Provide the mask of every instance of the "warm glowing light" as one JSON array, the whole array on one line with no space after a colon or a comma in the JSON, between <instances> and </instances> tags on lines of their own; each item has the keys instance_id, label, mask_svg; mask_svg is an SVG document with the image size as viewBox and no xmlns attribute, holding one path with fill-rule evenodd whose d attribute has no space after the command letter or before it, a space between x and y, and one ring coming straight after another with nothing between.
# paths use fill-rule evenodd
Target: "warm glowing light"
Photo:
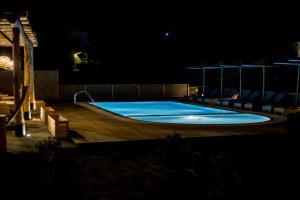
<instances>
[{"instance_id":1,"label":"warm glowing light","mask_svg":"<svg viewBox=\"0 0 300 200\"><path fill-rule=\"evenodd\" d=\"M81 60L79 56L77 56L83 52L76 52L78 53L74 53L74 62L77 64L81 64Z\"/></svg>"},{"instance_id":2,"label":"warm glowing light","mask_svg":"<svg viewBox=\"0 0 300 200\"><path fill-rule=\"evenodd\" d=\"M6 56L0 56L0 68L3 68L8 70L12 70L14 65L13 61L8 57Z\"/></svg>"}]
</instances>

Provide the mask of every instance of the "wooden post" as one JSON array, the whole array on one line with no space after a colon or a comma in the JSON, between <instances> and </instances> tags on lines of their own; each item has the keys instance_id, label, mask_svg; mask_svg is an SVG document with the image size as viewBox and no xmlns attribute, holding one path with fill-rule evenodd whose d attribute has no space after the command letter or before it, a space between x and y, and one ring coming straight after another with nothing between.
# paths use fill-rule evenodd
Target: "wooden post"
<instances>
[{"instance_id":1,"label":"wooden post","mask_svg":"<svg viewBox=\"0 0 300 200\"><path fill-rule=\"evenodd\" d=\"M30 86L30 63L31 59L30 54L30 48L28 44L26 43L25 42L24 49L24 86ZM24 111L24 116L25 120L31 120L31 116L30 99L30 95L27 95L27 96L24 103L23 107Z\"/></svg>"},{"instance_id":2,"label":"wooden post","mask_svg":"<svg viewBox=\"0 0 300 200\"><path fill-rule=\"evenodd\" d=\"M265 66L262 67L263 76L262 79L263 77L262 84L262 100L264 100L265 94L264 95L265 91Z\"/></svg>"},{"instance_id":3,"label":"wooden post","mask_svg":"<svg viewBox=\"0 0 300 200\"><path fill-rule=\"evenodd\" d=\"M190 86L191 85L187 84L187 96L191 95L190 94Z\"/></svg>"},{"instance_id":4,"label":"wooden post","mask_svg":"<svg viewBox=\"0 0 300 200\"><path fill-rule=\"evenodd\" d=\"M30 63L29 67L30 75L30 89L29 93L30 105L32 110L36 110L36 102L35 95L34 78L34 65L33 46L30 46L30 60L29 64Z\"/></svg>"},{"instance_id":5,"label":"wooden post","mask_svg":"<svg viewBox=\"0 0 300 200\"><path fill-rule=\"evenodd\" d=\"M141 98L140 95L140 84L137 84L137 98L140 99Z\"/></svg>"},{"instance_id":6,"label":"wooden post","mask_svg":"<svg viewBox=\"0 0 300 200\"><path fill-rule=\"evenodd\" d=\"M297 70L297 79L296 92L296 96L295 101L297 107L298 105L298 100L299 90L299 86L300 72L300 65L298 65Z\"/></svg>"},{"instance_id":7,"label":"wooden post","mask_svg":"<svg viewBox=\"0 0 300 200\"><path fill-rule=\"evenodd\" d=\"M6 153L7 151L7 145L6 130L6 116L4 115L0 115L0 154L2 153Z\"/></svg>"},{"instance_id":8,"label":"wooden post","mask_svg":"<svg viewBox=\"0 0 300 200\"><path fill-rule=\"evenodd\" d=\"M202 96L205 96L205 68L203 68L203 72L202 76L203 74L202 83Z\"/></svg>"},{"instance_id":9,"label":"wooden post","mask_svg":"<svg viewBox=\"0 0 300 200\"><path fill-rule=\"evenodd\" d=\"M239 70L239 90L240 96L239 94L239 99L242 99L242 68L240 65Z\"/></svg>"},{"instance_id":10,"label":"wooden post","mask_svg":"<svg viewBox=\"0 0 300 200\"><path fill-rule=\"evenodd\" d=\"M114 99L114 85L112 83L111 88L111 95L113 101Z\"/></svg>"},{"instance_id":11,"label":"wooden post","mask_svg":"<svg viewBox=\"0 0 300 200\"><path fill-rule=\"evenodd\" d=\"M221 75L220 73L221 77L220 83L221 81L220 86L220 95L222 99L223 95L223 67L221 67Z\"/></svg>"},{"instance_id":12,"label":"wooden post","mask_svg":"<svg viewBox=\"0 0 300 200\"><path fill-rule=\"evenodd\" d=\"M20 32L19 28L14 28L12 29L13 35L13 52L14 70L13 74L14 86L14 100L15 108L17 108L17 107L20 102L22 95L22 91L21 72L21 60L20 41ZM16 116L15 133L16 136L26 136L26 132L25 123L23 110L22 107Z\"/></svg>"}]
</instances>

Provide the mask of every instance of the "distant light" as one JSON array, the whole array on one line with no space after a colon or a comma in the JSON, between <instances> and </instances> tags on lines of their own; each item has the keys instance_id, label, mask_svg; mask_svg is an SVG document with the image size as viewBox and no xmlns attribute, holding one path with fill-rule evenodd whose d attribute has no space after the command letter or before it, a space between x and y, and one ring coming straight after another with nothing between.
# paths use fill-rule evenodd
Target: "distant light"
<instances>
[{"instance_id":1,"label":"distant light","mask_svg":"<svg viewBox=\"0 0 300 200\"><path fill-rule=\"evenodd\" d=\"M242 67L255 67L259 65L246 64L243 64L245 65L242 65Z\"/></svg>"},{"instance_id":2,"label":"distant light","mask_svg":"<svg viewBox=\"0 0 300 200\"><path fill-rule=\"evenodd\" d=\"M30 132L29 134L26 134L26 137L30 137L31 136Z\"/></svg>"},{"instance_id":3,"label":"distant light","mask_svg":"<svg viewBox=\"0 0 300 200\"><path fill-rule=\"evenodd\" d=\"M288 59L289 62L300 62L300 60L298 59Z\"/></svg>"},{"instance_id":4,"label":"distant light","mask_svg":"<svg viewBox=\"0 0 300 200\"><path fill-rule=\"evenodd\" d=\"M294 65L299 66L300 64L300 63L291 63L279 62L275 62L272 64L279 65L285 65L296 66Z\"/></svg>"},{"instance_id":5,"label":"distant light","mask_svg":"<svg viewBox=\"0 0 300 200\"><path fill-rule=\"evenodd\" d=\"M165 32L165 37L169 37L170 35L170 33L169 32Z\"/></svg>"}]
</instances>

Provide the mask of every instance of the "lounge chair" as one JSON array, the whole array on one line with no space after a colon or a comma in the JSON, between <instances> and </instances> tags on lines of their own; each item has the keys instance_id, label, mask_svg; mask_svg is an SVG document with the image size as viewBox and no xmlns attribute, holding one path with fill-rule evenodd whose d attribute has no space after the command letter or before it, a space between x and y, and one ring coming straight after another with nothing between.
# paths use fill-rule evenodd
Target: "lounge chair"
<instances>
[{"instance_id":1,"label":"lounge chair","mask_svg":"<svg viewBox=\"0 0 300 200\"><path fill-rule=\"evenodd\" d=\"M212 99L214 99L218 96L219 92L219 89L214 89L212 90L204 97L200 99L203 99L202 103L207 104L212 104Z\"/></svg>"},{"instance_id":2,"label":"lounge chair","mask_svg":"<svg viewBox=\"0 0 300 200\"><path fill-rule=\"evenodd\" d=\"M236 98L234 99L230 99L222 101L222 106L224 106L228 107L233 105L234 103L240 101ZM251 93L251 91L249 90L242 90L241 99L244 99L248 97Z\"/></svg>"},{"instance_id":3,"label":"lounge chair","mask_svg":"<svg viewBox=\"0 0 300 200\"><path fill-rule=\"evenodd\" d=\"M216 89L208 90L207 90L205 94L200 94L203 96L197 97L196 101L199 103L208 103L209 99L215 97L218 93L218 89L214 88Z\"/></svg>"},{"instance_id":4,"label":"lounge chair","mask_svg":"<svg viewBox=\"0 0 300 200\"><path fill-rule=\"evenodd\" d=\"M274 97L275 93L276 92L270 91L266 91L265 94L264 99L255 101L253 102L248 102L244 104L244 109L249 110L255 110L253 109L260 110L262 106L263 105L270 104L271 99Z\"/></svg>"},{"instance_id":5,"label":"lounge chair","mask_svg":"<svg viewBox=\"0 0 300 200\"><path fill-rule=\"evenodd\" d=\"M276 94L272 102L272 104L263 105L262 107L262 111L265 112L269 112L269 113L273 112L275 106L276 107L282 106L284 101L287 97L288 96L287 93L279 93L277 94Z\"/></svg>"},{"instance_id":6,"label":"lounge chair","mask_svg":"<svg viewBox=\"0 0 300 200\"><path fill-rule=\"evenodd\" d=\"M239 95L237 91L238 90L232 89L224 89L223 96L222 98L218 98L214 99L214 105L219 106L221 106L223 101L228 101L232 100L237 99L238 95Z\"/></svg>"},{"instance_id":7,"label":"lounge chair","mask_svg":"<svg viewBox=\"0 0 300 200\"><path fill-rule=\"evenodd\" d=\"M288 115L290 113L296 112L300 112L300 108L295 100L295 96L291 95L287 95L287 99L286 97L280 104L276 105L274 105L273 112L276 114Z\"/></svg>"},{"instance_id":8,"label":"lounge chair","mask_svg":"<svg viewBox=\"0 0 300 200\"><path fill-rule=\"evenodd\" d=\"M239 102L235 102L234 104L234 108L242 109L243 108L245 103L248 102L254 102L259 96L260 91L259 93L259 91L255 91L251 93L248 97L242 98Z\"/></svg>"}]
</instances>

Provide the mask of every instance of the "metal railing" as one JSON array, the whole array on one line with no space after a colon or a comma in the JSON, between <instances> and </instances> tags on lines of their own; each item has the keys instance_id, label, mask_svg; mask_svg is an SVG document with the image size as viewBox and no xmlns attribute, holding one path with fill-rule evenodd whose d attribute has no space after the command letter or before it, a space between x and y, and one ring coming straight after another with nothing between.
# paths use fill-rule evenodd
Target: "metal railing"
<instances>
[{"instance_id":1,"label":"metal railing","mask_svg":"<svg viewBox=\"0 0 300 200\"><path fill-rule=\"evenodd\" d=\"M77 92L76 92L73 97L74 101L74 103L77 103L77 97L78 95L83 93L89 98L91 102L95 102L95 101L89 93L85 90Z\"/></svg>"}]
</instances>

